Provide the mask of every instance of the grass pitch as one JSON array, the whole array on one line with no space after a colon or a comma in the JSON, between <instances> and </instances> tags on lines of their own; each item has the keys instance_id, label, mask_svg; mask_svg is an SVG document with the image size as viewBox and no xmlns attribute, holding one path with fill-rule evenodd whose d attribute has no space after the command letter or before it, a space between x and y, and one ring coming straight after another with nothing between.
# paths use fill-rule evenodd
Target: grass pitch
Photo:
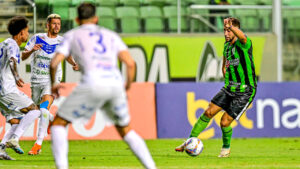
<instances>
[{"instance_id":1,"label":"grass pitch","mask_svg":"<svg viewBox=\"0 0 300 169\"><path fill-rule=\"evenodd\" d=\"M300 168L300 138L270 138L266 139L232 139L231 152L231 158L217 158L222 143L221 139L217 139L203 140L204 146L204 151L197 157L191 157L184 153L175 152L174 148L182 143L183 139L169 139L147 140L146 142L159 169L247 169L253 168L262 169L291 169ZM141 169L143 168L125 143L121 141L69 141L69 163L71 169ZM39 156L19 155L9 149L8 152L11 156L17 159L16 161L0 161L0 169L28 169L35 168L42 169L55 168L50 146L50 141L43 142L43 151ZM34 142L32 141L20 141L21 146L27 154Z\"/></svg>"}]
</instances>

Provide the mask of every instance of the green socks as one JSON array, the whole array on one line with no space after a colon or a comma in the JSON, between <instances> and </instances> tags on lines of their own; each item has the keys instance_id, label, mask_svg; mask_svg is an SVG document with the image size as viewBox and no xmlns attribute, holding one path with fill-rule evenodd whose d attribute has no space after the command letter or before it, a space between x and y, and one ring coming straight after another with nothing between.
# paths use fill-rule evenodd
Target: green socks
<instances>
[{"instance_id":1,"label":"green socks","mask_svg":"<svg viewBox=\"0 0 300 169\"><path fill-rule=\"evenodd\" d=\"M198 137L198 136L207 126L210 121L210 117L209 119L208 117L204 115L204 112L199 118L195 125L194 125L190 135L189 138L192 137Z\"/></svg>"},{"instance_id":2,"label":"green socks","mask_svg":"<svg viewBox=\"0 0 300 169\"><path fill-rule=\"evenodd\" d=\"M223 147L224 148L230 148L230 144L232 135L232 127L230 126L226 127L222 127L222 129L221 127L222 131Z\"/></svg>"},{"instance_id":3,"label":"green socks","mask_svg":"<svg viewBox=\"0 0 300 169\"><path fill-rule=\"evenodd\" d=\"M198 136L207 126L211 119L204 115L204 113L203 113L198 120L195 125L194 125L190 135L189 138L192 137L198 137ZM221 127L222 133L223 144L223 148L230 148L230 144L232 135L232 127L230 126L226 127Z\"/></svg>"}]
</instances>

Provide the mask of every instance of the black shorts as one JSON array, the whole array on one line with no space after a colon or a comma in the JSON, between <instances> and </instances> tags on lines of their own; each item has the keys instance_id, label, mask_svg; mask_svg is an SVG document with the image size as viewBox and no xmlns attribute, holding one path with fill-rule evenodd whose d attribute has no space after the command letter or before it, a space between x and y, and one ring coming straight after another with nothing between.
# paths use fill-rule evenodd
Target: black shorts
<instances>
[{"instance_id":1,"label":"black shorts","mask_svg":"<svg viewBox=\"0 0 300 169\"><path fill-rule=\"evenodd\" d=\"M220 107L225 111L233 118L237 120L238 120L247 108L252 102L254 98L256 93L256 89L248 88L247 88L245 92L232 92L227 89L223 88L222 88L219 93L217 93L211 101L213 103Z\"/></svg>"}]
</instances>

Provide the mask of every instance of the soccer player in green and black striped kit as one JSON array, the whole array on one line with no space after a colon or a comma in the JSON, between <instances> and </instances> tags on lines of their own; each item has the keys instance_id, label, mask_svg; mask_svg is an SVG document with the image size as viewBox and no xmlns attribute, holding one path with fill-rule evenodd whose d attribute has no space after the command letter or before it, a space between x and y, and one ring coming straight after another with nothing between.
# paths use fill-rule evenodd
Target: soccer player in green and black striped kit
<instances>
[{"instance_id":1,"label":"soccer player in green and black striped kit","mask_svg":"<svg viewBox=\"0 0 300 169\"><path fill-rule=\"evenodd\" d=\"M224 19L224 29L225 41L223 55L223 64L222 71L225 78L225 85L215 97L211 101L208 108L205 111L200 117L194 126L189 137L197 137L207 126L210 121L216 114L222 110L226 111L222 116L220 124L222 132L223 145L219 157L229 157L230 153L230 144L232 133L232 129L230 125L234 119L238 120L253 100L256 93L257 83L253 58L252 53L253 48L251 40L240 29L240 21L235 18ZM186 143L185 142L181 145L174 150L181 152L184 151Z\"/></svg>"}]
</instances>

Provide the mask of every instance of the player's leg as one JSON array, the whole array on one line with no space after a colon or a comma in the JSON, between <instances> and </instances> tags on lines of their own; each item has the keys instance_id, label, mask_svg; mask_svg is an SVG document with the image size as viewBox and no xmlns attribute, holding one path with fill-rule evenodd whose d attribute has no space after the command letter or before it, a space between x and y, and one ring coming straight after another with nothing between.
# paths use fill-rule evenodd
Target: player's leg
<instances>
[{"instance_id":1,"label":"player's leg","mask_svg":"<svg viewBox=\"0 0 300 169\"><path fill-rule=\"evenodd\" d=\"M33 123L36 118L40 115L40 111L39 111L37 106L33 103L31 99L23 93L21 92L17 92L19 93L10 93L2 97L0 97L0 101L2 105L7 108L10 112L8 113L13 113L11 112L22 114L26 114L21 120L14 133L11 137L7 142L7 145L11 146L14 150L20 148L19 143L19 139L23 134L28 127Z\"/></svg>"},{"instance_id":2,"label":"player's leg","mask_svg":"<svg viewBox=\"0 0 300 169\"><path fill-rule=\"evenodd\" d=\"M50 95L46 94L45 96L44 94L40 102L40 108L41 114L39 124L39 128L38 132L37 139L34 145L28 153L30 155L36 155L40 153L41 151L42 144L43 140L46 135L47 130L49 125L50 115L49 109L52 104L54 99L52 95Z\"/></svg>"},{"instance_id":3,"label":"player's leg","mask_svg":"<svg viewBox=\"0 0 300 169\"><path fill-rule=\"evenodd\" d=\"M54 120L51 127L52 150L56 165L58 169L68 168L68 145L67 132L66 125L79 118L83 118L88 119L94 114L98 102L95 102L92 96L93 93L99 89L92 91L88 87L86 88L81 85L77 86L60 107Z\"/></svg>"},{"instance_id":4,"label":"player's leg","mask_svg":"<svg viewBox=\"0 0 300 169\"><path fill-rule=\"evenodd\" d=\"M12 119L10 124L11 124L11 128L8 130L6 132L1 141L0 146L0 160L15 160L9 156L6 151L6 143L7 141L11 136L16 128L16 127L18 123L17 120L19 119ZM17 124L14 124L15 123Z\"/></svg>"},{"instance_id":5,"label":"player's leg","mask_svg":"<svg viewBox=\"0 0 300 169\"><path fill-rule=\"evenodd\" d=\"M135 155L145 167L145 168L150 169L156 169L156 166L154 161L143 139L129 126L124 127L118 126L116 126L117 129L119 133L122 137L123 139L128 145L132 151Z\"/></svg>"},{"instance_id":6,"label":"player's leg","mask_svg":"<svg viewBox=\"0 0 300 169\"><path fill-rule=\"evenodd\" d=\"M238 120L252 102L256 92L253 90L248 88L244 93L230 93L231 97L231 100L228 107L226 107L226 111L223 115L221 119L220 124L222 132L222 136L223 144L220 154L218 157L229 157L230 153L230 144L231 140L232 132L233 131L230 125L234 119Z\"/></svg>"},{"instance_id":7,"label":"player's leg","mask_svg":"<svg viewBox=\"0 0 300 169\"><path fill-rule=\"evenodd\" d=\"M51 126L51 130L52 136L51 135L52 145L52 150L57 168L60 169L67 169L68 167L68 146L67 131L66 127L69 122L57 115L54 119L54 120Z\"/></svg>"},{"instance_id":8,"label":"player's leg","mask_svg":"<svg viewBox=\"0 0 300 169\"><path fill-rule=\"evenodd\" d=\"M128 106L126 97L126 93L122 87L118 88L115 88L112 95L116 96L109 102L108 106L104 107L105 111L115 122L117 130L123 139L128 145L134 154L147 169L156 169L156 166L154 161L143 139L132 129L131 128L129 124L130 122L130 116L128 110Z\"/></svg>"},{"instance_id":9,"label":"player's leg","mask_svg":"<svg viewBox=\"0 0 300 169\"><path fill-rule=\"evenodd\" d=\"M6 142L10 139L17 127L17 124L18 126L20 120L18 119L10 119L8 122L11 126L5 133L1 141L0 146L6 145Z\"/></svg>"},{"instance_id":10,"label":"player's leg","mask_svg":"<svg viewBox=\"0 0 300 169\"><path fill-rule=\"evenodd\" d=\"M227 109L228 105L229 102L230 104L230 95L226 92L224 88L222 88L213 98L210 103L208 108L205 111L199 118L191 131L189 138L192 137L198 137L199 134L206 128L210 121L217 113L223 109ZM186 142L183 143L174 149L176 150L174 151L183 152L186 145Z\"/></svg>"},{"instance_id":11,"label":"player's leg","mask_svg":"<svg viewBox=\"0 0 300 169\"><path fill-rule=\"evenodd\" d=\"M0 147L3 149L8 148L12 148L16 153L20 154L24 154L24 151L20 148L22 147L9 147L11 146L7 145L7 141L11 138L17 127L20 121L20 119L25 115L18 112L13 111L9 110L6 106L2 112L1 110L1 114L6 118L6 122L10 124L11 126L6 132L1 142Z\"/></svg>"},{"instance_id":12,"label":"player's leg","mask_svg":"<svg viewBox=\"0 0 300 169\"><path fill-rule=\"evenodd\" d=\"M194 125L192 129L189 137L198 137L198 136L207 126L210 121L218 112L222 110L222 108L213 103L210 103L208 108L205 111L198 119L195 125Z\"/></svg>"},{"instance_id":13,"label":"player's leg","mask_svg":"<svg viewBox=\"0 0 300 169\"><path fill-rule=\"evenodd\" d=\"M25 114L26 114L20 121L20 122L15 131L11 137L7 142L7 144L13 148L15 150L20 148L19 143L19 138L23 135L26 130L35 120L37 118L41 115L41 113L38 108L33 102L30 106L23 108L20 111ZM22 155L24 153L23 151Z\"/></svg>"},{"instance_id":14,"label":"player's leg","mask_svg":"<svg viewBox=\"0 0 300 169\"><path fill-rule=\"evenodd\" d=\"M213 103L210 103L209 106L204 112L198 119L194 126L193 127L190 134L189 138L192 137L198 137L201 132L206 128L210 121L218 112L222 110L222 108ZM175 151L182 152L183 152L186 145L186 142L182 143L182 144L175 148Z\"/></svg>"},{"instance_id":15,"label":"player's leg","mask_svg":"<svg viewBox=\"0 0 300 169\"><path fill-rule=\"evenodd\" d=\"M7 154L5 144L0 144L0 160L15 160L12 158Z\"/></svg>"},{"instance_id":16,"label":"player's leg","mask_svg":"<svg viewBox=\"0 0 300 169\"><path fill-rule=\"evenodd\" d=\"M37 106L27 97L22 96L20 95L21 98L20 99L16 99L16 104L22 105L27 104L27 105L30 104L29 106L19 109L19 111L25 114L23 118L20 121L20 122L11 138L6 143L14 149L21 147L19 145L19 139L30 125L34 122L36 118L38 118L41 114L41 113ZM22 103L19 102L21 101Z\"/></svg>"},{"instance_id":17,"label":"player's leg","mask_svg":"<svg viewBox=\"0 0 300 169\"><path fill-rule=\"evenodd\" d=\"M230 146L232 134L232 127L229 125L233 122L234 118L232 118L229 114L225 112L222 117L220 123L221 128L222 132L222 136L223 144L221 151L218 157L229 157L230 155Z\"/></svg>"}]
</instances>

